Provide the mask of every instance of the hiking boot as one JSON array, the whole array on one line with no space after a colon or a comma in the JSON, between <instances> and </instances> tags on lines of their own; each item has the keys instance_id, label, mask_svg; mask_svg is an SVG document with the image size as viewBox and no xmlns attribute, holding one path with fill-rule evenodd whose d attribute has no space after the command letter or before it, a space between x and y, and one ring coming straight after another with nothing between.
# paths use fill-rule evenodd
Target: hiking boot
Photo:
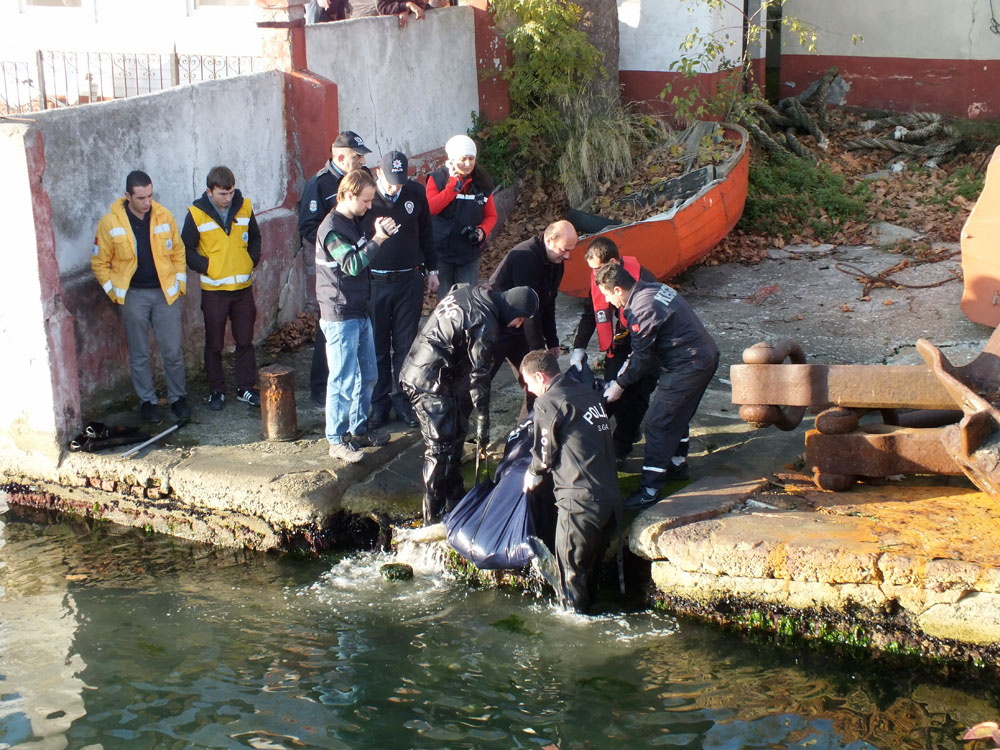
<instances>
[{"instance_id":1,"label":"hiking boot","mask_svg":"<svg viewBox=\"0 0 1000 750\"><path fill-rule=\"evenodd\" d=\"M156 403L147 401L142 401L140 408L140 415L143 421L152 424L159 424L162 420L162 416Z\"/></svg>"},{"instance_id":2,"label":"hiking boot","mask_svg":"<svg viewBox=\"0 0 1000 750\"><path fill-rule=\"evenodd\" d=\"M217 391L210 392L207 402L210 409L217 411L223 410L225 403L225 398L224 393Z\"/></svg>"},{"instance_id":3,"label":"hiking boot","mask_svg":"<svg viewBox=\"0 0 1000 750\"><path fill-rule=\"evenodd\" d=\"M413 413L411 408L407 406L402 408L397 408L396 413L398 420L408 427L411 428L418 426L418 421Z\"/></svg>"},{"instance_id":4,"label":"hiking boot","mask_svg":"<svg viewBox=\"0 0 1000 750\"><path fill-rule=\"evenodd\" d=\"M686 461L678 465L672 464L666 471L665 475L668 480L680 481L689 479L688 463Z\"/></svg>"},{"instance_id":5,"label":"hiking boot","mask_svg":"<svg viewBox=\"0 0 1000 750\"><path fill-rule=\"evenodd\" d=\"M631 494L624 502L624 508L629 510L644 508L656 502L657 498L657 490L645 487L640 487L637 491Z\"/></svg>"},{"instance_id":6,"label":"hiking boot","mask_svg":"<svg viewBox=\"0 0 1000 750\"><path fill-rule=\"evenodd\" d=\"M360 447L379 447L385 445L388 441L388 436L383 433L380 433L373 430L371 430L358 434L351 437L350 441Z\"/></svg>"},{"instance_id":7,"label":"hiking boot","mask_svg":"<svg viewBox=\"0 0 1000 750\"><path fill-rule=\"evenodd\" d=\"M330 457L340 460L346 463L356 463L361 461L364 455L358 446L350 440L340 443L330 443L329 452Z\"/></svg>"},{"instance_id":8,"label":"hiking boot","mask_svg":"<svg viewBox=\"0 0 1000 750\"><path fill-rule=\"evenodd\" d=\"M180 397L171 404L171 410L174 416L179 420L188 419L191 417L191 411L184 396Z\"/></svg>"},{"instance_id":9,"label":"hiking boot","mask_svg":"<svg viewBox=\"0 0 1000 750\"><path fill-rule=\"evenodd\" d=\"M237 399L252 406L259 407L261 402L258 390L245 388L237 390Z\"/></svg>"}]
</instances>

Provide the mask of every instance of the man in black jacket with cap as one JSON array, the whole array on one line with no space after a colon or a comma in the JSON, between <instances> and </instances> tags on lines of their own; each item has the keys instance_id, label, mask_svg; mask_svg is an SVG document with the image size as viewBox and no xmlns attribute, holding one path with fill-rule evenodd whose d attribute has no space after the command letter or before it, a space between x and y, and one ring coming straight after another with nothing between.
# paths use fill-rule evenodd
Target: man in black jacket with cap
<instances>
[{"instance_id":1,"label":"man in black jacket with cap","mask_svg":"<svg viewBox=\"0 0 1000 750\"><path fill-rule=\"evenodd\" d=\"M378 379L372 398L372 411L369 421L369 428L378 428L389 421L390 406L397 418L409 427L418 426L407 397L400 389L398 380L403 361L417 335L424 293L423 270L427 271L427 290L433 293L438 287L437 269L430 213L424 188L407 178L407 157L398 150L386 154L376 172L377 191L364 221L372 226L378 217L391 215L400 229L383 243L379 253L371 265L371 291L370 308L378 370Z\"/></svg>"},{"instance_id":2,"label":"man in black jacket with cap","mask_svg":"<svg viewBox=\"0 0 1000 750\"><path fill-rule=\"evenodd\" d=\"M623 311L632 343L632 354L603 394L609 403L618 400L627 389L649 374L656 373L659 379L646 416L645 429L646 443L639 490L626 500L625 508L640 508L655 501L658 492L669 480L669 471L681 440L688 432L688 426L718 365L719 351L713 339L687 301L668 285L635 280L622 265L608 264L597 271L596 281L610 304Z\"/></svg>"},{"instance_id":3,"label":"man in black jacket with cap","mask_svg":"<svg viewBox=\"0 0 1000 750\"><path fill-rule=\"evenodd\" d=\"M555 549L562 590L556 592L563 604L579 612L586 612L596 583L595 569L622 512L608 416L600 394L560 373L557 359L547 350L535 350L525 355L521 364L521 373L528 389L535 395L532 460L525 476L524 489L528 491L540 485L543 473L552 475L557 511Z\"/></svg>"},{"instance_id":4,"label":"man in black jacket with cap","mask_svg":"<svg viewBox=\"0 0 1000 750\"><path fill-rule=\"evenodd\" d=\"M315 257L316 235L320 224L336 206L339 184L344 175L356 169L368 170L364 167L365 155L371 152L358 134L352 131L342 131L336 137L331 147L331 157L323 168L305 183L299 203L298 229L303 242L307 287L311 283L308 277L316 278ZM326 357L326 343L322 330L317 326L310 377L311 400L319 404L325 403L328 372Z\"/></svg>"},{"instance_id":5,"label":"man in black jacket with cap","mask_svg":"<svg viewBox=\"0 0 1000 750\"><path fill-rule=\"evenodd\" d=\"M435 523L464 496L464 488L459 469L470 415L476 410L476 441L483 449L489 442L490 386L496 343L501 331L518 328L538 310L538 297L529 287L519 287L502 293L467 285L457 285L439 303L423 327L404 361L400 376L401 386L410 399L420 427L425 447L423 474L425 489L423 513L425 523Z\"/></svg>"}]
</instances>

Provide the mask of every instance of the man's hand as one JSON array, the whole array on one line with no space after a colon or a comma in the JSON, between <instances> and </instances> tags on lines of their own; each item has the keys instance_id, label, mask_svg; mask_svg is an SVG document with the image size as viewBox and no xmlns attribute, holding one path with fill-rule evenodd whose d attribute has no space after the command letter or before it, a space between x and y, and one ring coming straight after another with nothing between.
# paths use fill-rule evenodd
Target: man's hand
<instances>
[{"instance_id":1,"label":"man's hand","mask_svg":"<svg viewBox=\"0 0 1000 750\"><path fill-rule=\"evenodd\" d=\"M325 10L328 10L330 6L331 0L317 0L318 5Z\"/></svg>"},{"instance_id":2,"label":"man's hand","mask_svg":"<svg viewBox=\"0 0 1000 750\"><path fill-rule=\"evenodd\" d=\"M413 13L417 20L423 20L425 17L425 12L423 8L419 5L413 2L407 2L407 6L409 10Z\"/></svg>"},{"instance_id":3,"label":"man's hand","mask_svg":"<svg viewBox=\"0 0 1000 750\"><path fill-rule=\"evenodd\" d=\"M558 358L562 353L562 349L558 345L553 347L549 347L548 351L553 357Z\"/></svg>"},{"instance_id":4,"label":"man's hand","mask_svg":"<svg viewBox=\"0 0 1000 750\"><path fill-rule=\"evenodd\" d=\"M543 479L542 475L532 473L531 471L526 471L522 488L522 491L526 493L537 488L541 483Z\"/></svg>"},{"instance_id":5,"label":"man's hand","mask_svg":"<svg viewBox=\"0 0 1000 750\"><path fill-rule=\"evenodd\" d=\"M570 358L570 367L574 367L580 371L582 371L584 362L586 355L586 350L582 348L576 348L572 350Z\"/></svg>"},{"instance_id":6,"label":"man's hand","mask_svg":"<svg viewBox=\"0 0 1000 750\"><path fill-rule=\"evenodd\" d=\"M426 284L428 293L436 293L440 285L439 277L437 273L433 273L428 275Z\"/></svg>"},{"instance_id":7,"label":"man's hand","mask_svg":"<svg viewBox=\"0 0 1000 750\"><path fill-rule=\"evenodd\" d=\"M373 240L379 244L397 231L399 227L390 216L381 217L375 221L375 235Z\"/></svg>"},{"instance_id":8,"label":"man's hand","mask_svg":"<svg viewBox=\"0 0 1000 750\"><path fill-rule=\"evenodd\" d=\"M616 401L623 395L624 389L615 381L611 381L604 390L603 397L609 403Z\"/></svg>"},{"instance_id":9,"label":"man's hand","mask_svg":"<svg viewBox=\"0 0 1000 750\"><path fill-rule=\"evenodd\" d=\"M484 414L478 414L476 421L476 434L475 441L481 448L485 448L489 443L490 424L488 415Z\"/></svg>"}]
</instances>

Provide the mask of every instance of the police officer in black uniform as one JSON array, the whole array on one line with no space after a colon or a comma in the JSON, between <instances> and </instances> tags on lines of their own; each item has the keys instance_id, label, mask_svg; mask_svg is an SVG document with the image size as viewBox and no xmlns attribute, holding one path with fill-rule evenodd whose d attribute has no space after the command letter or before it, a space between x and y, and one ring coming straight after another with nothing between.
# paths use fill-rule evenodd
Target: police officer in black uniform
<instances>
[{"instance_id":1,"label":"police officer in black uniform","mask_svg":"<svg viewBox=\"0 0 1000 750\"><path fill-rule=\"evenodd\" d=\"M400 229L383 243L371 266L371 292L370 307L378 369L378 380L373 395L369 427L378 428L389 421L390 406L397 418L409 427L418 426L407 397L400 389L398 379L402 364L417 334L423 300L424 284L422 268L428 271L427 291L434 292L437 288L437 270L430 213L424 188L407 178L407 157L399 151L391 151L384 156L376 175L377 189L371 208L364 219L372 228L377 217L391 216Z\"/></svg>"},{"instance_id":2,"label":"police officer in black uniform","mask_svg":"<svg viewBox=\"0 0 1000 750\"><path fill-rule=\"evenodd\" d=\"M476 441L483 448L489 443L490 374L494 361L496 341L502 329L518 327L538 310L537 294L525 286L501 293L467 285L455 285L450 293L442 299L424 325L404 361L400 375L402 388L409 398L420 427L425 447L423 474L425 489L423 513L425 523L435 523L465 495L459 468L470 415L476 410Z\"/></svg>"},{"instance_id":3,"label":"police officer in black uniform","mask_svg":"<svg viewBox=\"0 0 1000 750\"><path fill-rule=\"evenodd\" d=\"M509 251L490 278L487 287L497 291L503 291L520 286L529 286L539 297L539 311L537 316L525 322L520 330L505 330L499 339L493 376L506 360L512 365L519 380L521 360L528 351L545 348L558 358L560 351L555 315L557 294L564 272L564 264L577 244L576 230L570 222L563 220L550 224L542 234L518 244ZM521 417L528 413L535 397L527 390Z\"/></svg>"},{"instance_id":4,"label":"police officer in black uniform","mask_svg":"<svg viewBox=\"0 0 1000 750\"><path fill-rule=\"evenodd\" d=\"M317 231L321 223L336 205L339 185L344 175L355 169L369 171L364 165L364 156L371 152L358 134L352 131L343 131L338 134L331 147L331 158L324 167L305 183L299 205L298 229L303 242L307 276L315 276L314 256ZM325 347L325 339L321 329L317 327L310 377L310 386L312 401L321 404L325 403L326 386L328 375Z\"/></svg>"},{"instance_id":5,"label":"police officer in black uniform","mask_svg":"<svg viewBox=\"0 0 1000 750\"><path fill-rule=\"evenodd\" d=\"M639 264L636 258L627 255L623 260L616 244L608 237L598 236L586 248L585 259L591 270L591 294L587 297L576 332L570 359L570 366L582 369L586 348L596 330L601 350L605 352L604 379L610 381L615 379L631 352L631 340L619 310L607 302L594 279L594 273L608 263L621 263L636 280L655 282L656 278L652 272ZM640 381L626 389L621 399L608 405L608 413L616 422L613 438L617 468L623 468L627 457L641 435L641 424L648 407L650 396L656 386L656 373L650 373ZM687 438L682 441L680 449L686 458ZM679 470L675 470L673 475L679 475Z\"/></svg>"},{"instance_id":6,"label":"police officer in black uniform","mask_svg":"<svg viewBox=\"0 0 1000 750\"><path fill-rule=\"evenodd\" d=\"M713 339L688 303L669 285L637 281L620 265L611 264L597 270L596 281L609 302L623 311L632 342L632 354L614 381L607 386L604 395L609 402L619 399L627 388L638 382L650 372L658 372L658 383L652 397L645 424L646 441L640 488L625 501L625 508L638 508L655 501L657 493L669 479L668 473L681 439L688 434L688 426L718 365L719 351Z\"/></svg>"},{"instance_id":7,"label":"police officer in black uniform","mask_svg":"<svg viewBox=\"0 0 1000 750\"><path fill-rule=\"evenodd\" d=\"M525 477L524 490L534 489L541 483L544 473L552 476L557 509L555 548L562 591L557 593L564 605L582 613L587 611L596 585L596 569L622 511L609 422L604 403L599 393L561 373L556 358L548 350L535 350L525 355L521 363L521 374L529 390L535 395L532 460Z\"/></svg>"}]
</instances>

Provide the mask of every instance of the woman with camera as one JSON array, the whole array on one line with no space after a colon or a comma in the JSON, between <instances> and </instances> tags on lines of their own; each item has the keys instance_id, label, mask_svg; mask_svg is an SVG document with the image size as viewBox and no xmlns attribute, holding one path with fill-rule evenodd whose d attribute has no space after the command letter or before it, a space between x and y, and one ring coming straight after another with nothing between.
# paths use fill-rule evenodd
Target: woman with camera
<instances>
[{"instance_id":1,"label":"woman with camera","mask_svg":"<svg viewBox=\"0 0 1000 750\"><path fill-rule=\"evenodd\" d=\"M446 142L445 149L448 158L444 166L432 172L426 182L426 192L432 220L439 273L438 300L442 299L456 282L474 284L478 281L481 255L487 238L498 219L492 195L493 183L486 171L476 163L477 148L475 142L466 135L455 135Z\"/></svg>"}]
</instances>

